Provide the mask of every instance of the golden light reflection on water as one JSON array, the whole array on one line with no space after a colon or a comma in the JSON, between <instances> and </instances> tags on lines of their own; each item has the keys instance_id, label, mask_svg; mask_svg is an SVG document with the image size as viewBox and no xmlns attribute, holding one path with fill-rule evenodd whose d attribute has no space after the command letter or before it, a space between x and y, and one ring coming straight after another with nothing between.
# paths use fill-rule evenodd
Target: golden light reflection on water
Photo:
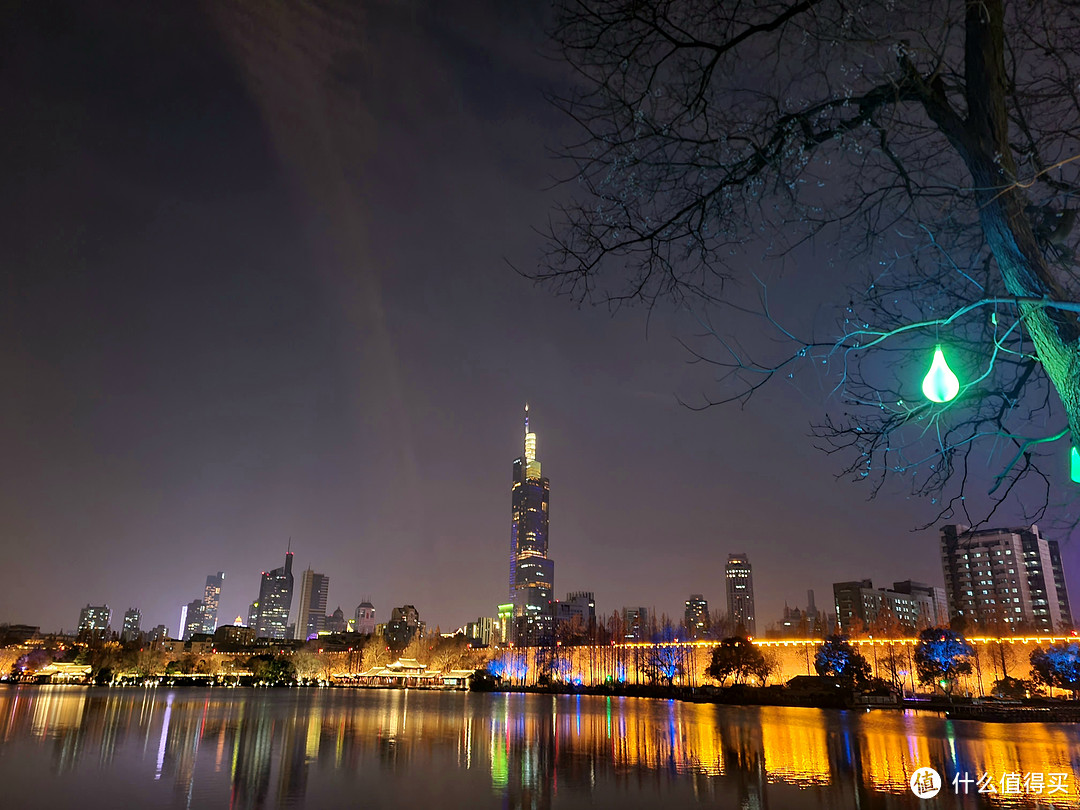
<instances>
[{"instance_id":1,"label":"golden light reflection on water","mask_svg":"<svg viewBox=\"0 0 1080 810\"><path fill-rule=\"evenodd\" d=\"M775 707L761 707L760 715L762 746L766 773L771 781L787 782L801 786L830 784L831 779L827 729L819 710L797 709L782 709Z\"/></svg>"},{"instance_id":2,"label":"golden light reflection on water","mask_svg":"<svg viewBox=\"0 0 1080 810\"><path fill-rule=\"evenodd\" d=\"M596 800L597 791L658 791L658 796L687 791L683 799L699 803L768 804L770 790L796 790L773 799L773 806L787 806L792 794L823 808L847 808L878 795L883 807L920 807L908 788L910 776L919 766L937 767L948 782L956 774L1069 773L1070 801L1075 802L1080 730L1068 725L991 725L900 712L842 712L777 707L725 707L664 701L583 696L481 695L387 690L181 690L172 693L59 687L0 690L0 745L36 744L57 778L74 773L82 759L152 780L158 779L186 797L227 791L232 807L301 806L317 772L321 781L343 778L360 770L378 785L377 773L429 773L450 785L457 774L478 773L504 807L555 807L573 798ZM970 797L966 805L946 793L941 806L970 806L975 797L992 806L1035 806L1035 796Z\"/></svg>"}]
</instances>

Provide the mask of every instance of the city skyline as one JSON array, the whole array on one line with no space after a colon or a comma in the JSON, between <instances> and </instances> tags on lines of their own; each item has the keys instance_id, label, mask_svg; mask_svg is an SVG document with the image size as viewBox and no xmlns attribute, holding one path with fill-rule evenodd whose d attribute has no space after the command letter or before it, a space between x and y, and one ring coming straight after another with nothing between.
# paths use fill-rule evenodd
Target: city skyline
<instances>
[{"instance_id":1,"label":"city skyline","mask_svg":"<svg viewBox=\"0 0 1080 810\"><path fill-rule=\"evenodd\" d=\"M86 2L58 28L43 7L22 7L0 92L18 126L0 133L7 154L22 168L0 190L0 232L13 278L0 320L0 365L19 386L0 405L0 435L6 466L0 493L0 533L18 576L0 595L0 620L69 629L85 603L139 607L145 626L170 626L209 570L229 572L218 615L245 615L265 570L293 536L299 565L333 573L331 600L349 609L367 595L380 612L409 601L442 626L461 626L506 600L506 459L519 437L522 399L543 413L544 459L558 475L553 522L560 592L594 590L603 613L641 602L676 617L690 592L720 606L726 554L746 549L754 561L757 621L769 622L809 588L826 595L834 581L911 579L941 585L937 528L911 533L941 508L912 498L906 482L892 481L870 502L867 487L834 479L842 465L815 450L806 433L830 406L831 382L809 376L759 391L747 406L690 411L713 391L711 370L689 359L679 340L701 330L693 315L674 308L619 313L554 298L513 271L534 268L541 241L534 231L558 199L548 147L564 141L565 123L544 101L544 90L565 85L567 75L535 52L542 38L542 11L499 4L438 4L417 15L379 4L361 24L344 9L338 30L308 26L299 9L289 9L278 41L236 34L257 29L195 8L140 9L123 16ZM796 250L783 268L759 267L778 319L809 331L824 315L803 305L843 290L851 269ZM1065 574L1076 593L1080 544L1061 542ZM1072 495L1064 466L1052 491L1053 518ZM331 81L312 54L334 55L349 81ZM342 44L342 30L378 32L358 52ZM406 80L390 69L404 54L415 67ZM1024 523L1010 506L994 519L1003 526ZM294 73L309 84L276 81Z\"/></svg>"}]
</instances>

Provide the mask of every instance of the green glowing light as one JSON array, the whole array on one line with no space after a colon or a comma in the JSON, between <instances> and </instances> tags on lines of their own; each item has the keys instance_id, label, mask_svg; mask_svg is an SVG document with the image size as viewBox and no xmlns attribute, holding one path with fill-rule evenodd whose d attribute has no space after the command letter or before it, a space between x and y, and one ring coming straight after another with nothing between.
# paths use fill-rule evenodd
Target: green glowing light
<instances>
[{"instance_id":1,"label":"green glowing light","mask_svg":"<svg viewBox=\"0 0 1080 810\"><path fill-rule=\"evenodd\" d=\"M1074 446L1071 450L1071 454L1070 477L1073 482L1080 483L1080 451Z\"/></svg>"},{"instance_id":2,"label":"green glowing light","mask_svg":"<svg viewBox=\"0 0 1080 810\"><path fill-rule=\"evenodd\" d=\"M949 367L945 359L940 344L934 348L935 350L932 364L922 383L922 391L927 398L934 402L942 403L950 401L958 395L960 387L959 380Z\"/></svg>"}]
</instances>

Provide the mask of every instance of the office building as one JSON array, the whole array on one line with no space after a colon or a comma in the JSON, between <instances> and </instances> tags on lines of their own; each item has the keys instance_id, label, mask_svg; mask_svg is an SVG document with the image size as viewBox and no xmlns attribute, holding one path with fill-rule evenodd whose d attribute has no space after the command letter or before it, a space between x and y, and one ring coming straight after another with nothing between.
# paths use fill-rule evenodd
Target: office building
<instances>
[{"instance_id":1,"label":"office building","mask_svg":"<svg viewBox=\"0 0 1080 810\"><path fill-rule=\"evenodd\" d=\"M134 608L129 608L124 615L121 636L121 641L126 642L130 642L138 640L141 634L141 615L139 610Z\"/></svg>"},{"instance_id":2,"label":"office building","mask_svg":"<svg viewBox=\"0 0 1080 810\"><path fill-rule=\"evenodd\" d=\"M710 625L708 603L702 594L692 594L685 604L684 622L687 632L692 639L701 638L709 633Z\"/></svg>"},{"instance_id":3,"label":"office building","mask_svg":"<svg viewBox=\"0 0 1080 810\"><path fill-rule=\"evenodd\" d=\"M106 633L110 625L111 611L107 604L99 606L87 605L80 612L78 628L79 633L85 632L97 635L102 635Z\"/></svg>"},{"instance_id":4,"label":"office building","mask_svg":"<svg viewBox=\"0 0 1080 810\"><path fill-rule=\"evenodd\" d=\"M919 604L920 630L924 626L948 627L949 623L948 605L944 588L910 580L899 582L894 582L892 591L912 596Z\"/></svg>"},{"instance_id":5,"label":"office building","mask_svg":"<svg viewBox=\"0 0 1080 810\"><path fill-rule=\"evenodd\" d=\"M329 577L324 574L314 572L310 567L302 573L297 619L295 625L295 638L304 640L315 637L326 629L326 612L328 595Z\"/></svg>"},{"instance_id":6,"label":"office building","mask_svg":"<svg viewBox=\"0 0 1080 810\"><path fill-rule=\"evenodd\" d=\"M726 591L728 616L735 633L755 637L756 627L752 572L752 567L746 554L729 554L725 570Z\"/></svg>"},{"instance_id":7,"label":"office building","mask_svg":"<svg viewBox=\"0 0 1080 810\"><path fill-rule=\"evenodd\" d=\"M201 599L196 599L189 603L182 609L181 616L182 627L181 639L185 641L190 640L194 634L203 633L204 620L203 617L203 603Z\"/></svg>"},{"instance_id":8,"label":"office building","mask_svg":"<svg viewBox=\"0 0 1080 810\"><path fill-rule=\"evenodd\" d=\"M623 635L626 641L645 641L651 639L652 633L649 610L645 607L623 607L622 612Z\"/></svg>"},{"instance_id":9,"label":"office building","mask_svg":"<svg viewBox=\"0 0 1080 810\"><path fill-rule=\"evenodd\" d=\"M514 606L514 640L518 643L539 643L551 637L552 628L551 604L553 596L553 561L548 558L549 499L550 491L549 480L542 475L540 462L537 457L537 435L529 430L529 413L527 403L525 409L523 455L513 462L512 483L512 516L509 591L510 601Z\"/></svg>"},{"instance_id":10,"label":"office building","mask_svg":"<svg viewBox=\"0 0 1080 810\"><path fill-rule=\"evenodd\" d=\"M580 591L567 593L565 601L556 602L555 619L559 625L565 624L577 629L583 633L589 633L595 630L596 624L595 601L593 592Z\"/></svg>"},{"instance_id":11,"label":"office building","mask_svg":"<svg viewBox=\"0 0 1080 810\"><path fill-rule=\"evenodd\" d=\"M973 530L962 524L944 525L940 531L942 562L950 619L962 623L969 632L1003 633L1024 632L1051 634L1072 629L1071 612L1058 543L1041 536L1038 526Z\"/></svg>"},{"instance_id":12,"label":"office building","mask_svg":"<svg viewBox=\"0 0 1080 810\"><path fill-rule=\"evenodd\" d=\"M922 627L934 626L933 604L922 597L883 588L874 589L871 579L834 583L833 587L837 618L842 635L857 635L872 634L876 629L880 632L905 630L909 634Z\"/></svg>"},{"instance_id":13,"label":"office building","mask_svg":"<svg viewBox=\"0 0 1080 810\"><path fill-rule=\"evenodd\" d=\"M256 637L281 640L288 638L289 617L292 603L294 580L292 569L293 555L291 551L286 553L284 566L262 573L259 597L257 601L257 611L254 624L256 631Z\"/></svg>"},{"instance_id":14,"label":"office building","mask_svg":"<svg viewBox=\"0 0 1080 810\"><path fill-rule=\"evenodd\" d=\"M783 617L774 635L779 638L823 638L835 632L835 619L830 620L828 616L816 607L814 591L808 588L807 595L807 605L804 610L797 607L791 608L785 603Z\"/></svg>"},{"instance_id":15,"label":"office building","mask_svg":"<svg viewBox=\"0 0 1080 810\"><path fill-rule=\"evenodd\" d=\"M253 628L240 625L222 625L214 633L214 644L218 651L228 651L247 647L255 642L255 632Z\"/></svg>"},{"instance_id":16,"label":"office building","mask_svg":"<svg viewBox=\"0 0 1080 810\"><path fill-rule=\"evenodd\" d=\"M375 609L370 601L366 599L357 606L355 613L355 623L354 628L355 632L362 634L371 634L375 632L376 620L376 613Z\"/></svg>"},{"instance_id":17,"label":"office building","mask_svg":"<svg viewBox=\"0 0 1080 810\"><path fill-rule=\"evenodd\" d=\"M496 631L498 620L490 617L480 617L476 621L466 624L461 631L464 636L473 646L482 647L487 647L497 640Z\"/></svg>"},{"instance_id":18,"label":"office building","mask_svg":"<svg viewBox=\"0 0 1080 810\"><path fill-rule=\"evenodd\" d=\"M169 630L165 625L159 624L150 630L147 635L147 640L150 642L161 642L167 640L169 637Z\"/></svg>"},{"instance_id":19,"label":"office building","mask_svg":"<svg viewBox=\"0 0 1080 810\"><path fill-rule=\"evenodd\" d=\"M417 609L412 605L406 605L393 608L390 620L385 626L384 634L388 644L392 649L399 651L404 650L414 638L421 638L424 634L424 623L420 621Z\"/></svg>"},{"instance_id":20,"label":"office building","mask_svg":"<svg viewBox=\"0 0 1080 810\"><path fill-rule=\"evenodd\" d=\"M507 644L511 642L512 638L514 622L514 605L510 603L497 605L498 616L497 639L496 643L501 644Z\"/></svg>"},{"instance_id":21,"label":"office building","mask_svg":"<svg viewBox=\"0 0 1080 810\"><path fill-rule=\"evenodd\" d=\"M202 603L202 620L200 632L211 634L215 632L217 627L219 602L225 576L224 572L220 572L207 576Z\"/></svg>"}]
</instances>

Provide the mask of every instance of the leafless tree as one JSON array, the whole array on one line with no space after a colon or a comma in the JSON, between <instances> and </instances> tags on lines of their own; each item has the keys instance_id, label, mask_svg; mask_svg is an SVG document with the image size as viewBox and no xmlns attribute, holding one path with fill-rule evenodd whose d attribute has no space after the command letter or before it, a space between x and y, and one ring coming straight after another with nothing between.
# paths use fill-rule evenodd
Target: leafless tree
<instances>
[{"instance_id":1,"label":"leafless tree","mask_svg":"<svg viewBox=\"0 0 1080 810\"><path fill-rule=\"evenodd\" d=\"M686 675L687 667L687 649L679 645L667 643L657 643L645 649L638 663L639 670L647 679L649 683L671 686L676 679L682 678Z\"/></svg>"},{"instance_id":2,"label":"leafless tree","mask_svg":"<svg viewBox=\"0 0 1080 810\"><path fill-rule=\"evenodd\" d=\"M323 673L325 656L311 649L300 649L292 657L292 662L296 670L297 677L302 681L308 681L318 679Z\"/></svg>"},{"instance_id":3,"label":"leafless tree","mask_svg":"<svg viewBox=\"0 0 1080 810\"><path fill-rule=\"evenodd\" d=\"M879 657L878 671L874 674L882 677L898 690L903 690L903 679L911 666L908 657L907 647L891 644L884 648Z\"/></svg>"},{"instance_id":4,"label":"leafless tree","mask_svg":"<svg viewBox=\"0 0 1080 810\"><path fill-rule=\"evenodd\" d=\"M564 147L573 191L551 225L549 248L533 276L574 300L652 306L672 300L695 314L707 342L689 344L695 355L718 369L717 387L700 406L747 401L760 386L809 364L831 375L833 395L814 431L823 449L843 455L846 474L878 491L889 474L906 475L913 492L939 503L940 517L988 518L1005 498L1038 492L1038 500L1021 504L1033 520L1046 509L1051 479L1068 468L1066 439L1080 447L1080 335L1075 224L1080 173L1080 6L1068 0L1005 4L1004 0L763 0L753 3L706 0L561 0L553 30L554 42L577 76L576 88L554 100L580 127L581 139ZM821 337L808 326L790 327L775 317L753 267L770 259L782 264L808 243L842 269L849 291L835 303L835 324ZM943 343L962 382L959 398L943 405L922 399L918 388L935 343ZM993 473L988 501L975 507L966 500L968 478L989 461ZM745 332L747 313L784 340L772 356ZM759 291L747 310L746 288Z\"/></svg>"},{"instance_id":5,"label":"leafless tree","mask_svg":"<svg viewBox=\"0 0 1080 810\"><path fill-rule=\"evenodd\" d=\"M393 660L386 639L380 634L372 634L364 644L362 652L363 667L367 669L387 665Z\"/></svg>"}]
</instances>

